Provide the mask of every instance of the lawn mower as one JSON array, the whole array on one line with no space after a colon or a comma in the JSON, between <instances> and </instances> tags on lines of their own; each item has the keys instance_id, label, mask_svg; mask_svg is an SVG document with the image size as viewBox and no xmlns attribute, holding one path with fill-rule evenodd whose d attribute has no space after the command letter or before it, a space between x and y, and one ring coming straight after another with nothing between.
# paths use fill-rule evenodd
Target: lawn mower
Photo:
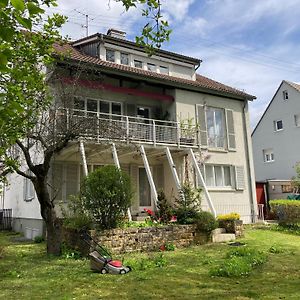
<instances>
[{"instance_id":1,"label":"lawn mower","mask_svg":"<svg viewBox=\"0 0 300 300\"><path fill-rule=\"evenodd\" d=\"M125 274L131 271L131 267L127 266L123 266L121 261L115 260L113 260L108 251L98 243L86 232L84 232L83 234L82 232L82 237L87 244L89 245L91 252L89 253L91 265L91 269L96 272L100 272L102 274L107 274L107 273L116 275L119 274Z\"/></svg>"}]
</instances>

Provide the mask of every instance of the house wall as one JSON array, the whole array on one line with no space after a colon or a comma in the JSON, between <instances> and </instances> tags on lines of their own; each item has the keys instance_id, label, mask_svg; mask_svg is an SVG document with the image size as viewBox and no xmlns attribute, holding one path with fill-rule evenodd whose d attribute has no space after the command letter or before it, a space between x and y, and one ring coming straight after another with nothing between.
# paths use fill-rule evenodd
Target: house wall
<instances>
[{"instance_id":1,"label":"house wall","mask_svg":"<svg viewBox=\"0 0 300 300\"><path fill-rule=\"evenodd\" d=\"M251 222L251 209L257 212L256 203L255 184L254 179L251 138L250 136L248 108L247 103L245 107L245 102L232 99L209 95L177 89L176 90L176 111L180 119L191 118L196 119L196 105L200 104L218 108L229 109L233 111L233 115L235 131L236 147L236 151L205 149L201 150L208 155L208 159L205 161L205 165L211 164L216 165L228 165L232 166L232 179L233 183L232 188L209 188L210 195L215 206L218 214L233 212L239 212L245 222ZM245 187L243 190L236 190L234 183L235 179L234 168L238 166L243 167ZM203 201L206 208L207 206L206 201ZM251 203L254 203L253 208ZM246 111L244 112L244 106Z\"/></svg>"},{"instance_id":2,"label":"house wall","mask_svg":"<svg viewBox=\"0 0 300 300\"><path fill-rule=\"evenodd\" d=\"M279 88L272 101L252 136L256 181L261 181L273 179L284 180L289 180L296 175L294 167L297 162L300 161L299 153L300 141L300 127L295 126L294 115L296 114L300 114L300 93L295 89L285 82L283 82ZM264 149L272 149L274 154L274 161L270 162L265 162L263 152ZM283 120L283 130L279 131L274 131L274 124L272 123L276 120ZM289 100L283 100L283 91L287 90L289 94Z\"/></svg>"}]
</instances>

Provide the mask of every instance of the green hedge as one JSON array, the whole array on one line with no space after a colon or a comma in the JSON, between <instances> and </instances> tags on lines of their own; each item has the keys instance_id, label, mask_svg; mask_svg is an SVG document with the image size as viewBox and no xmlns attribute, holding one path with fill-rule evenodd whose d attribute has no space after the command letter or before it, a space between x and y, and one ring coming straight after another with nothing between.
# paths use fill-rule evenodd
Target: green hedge
<instances>
[{"instance_id":1,"label":"green hedge","mask_svg":"<svg viewBox=\"0 0 300 300\"><path fill-rule=\"evenodd\" d=\"M285 200L271 200L269 203L271 207L271 211L274 212L274 213L278 220L280 224L295 224L300 222L300 201L298 200L289 200L283 199Z\"/></svg>"}]
</instances>

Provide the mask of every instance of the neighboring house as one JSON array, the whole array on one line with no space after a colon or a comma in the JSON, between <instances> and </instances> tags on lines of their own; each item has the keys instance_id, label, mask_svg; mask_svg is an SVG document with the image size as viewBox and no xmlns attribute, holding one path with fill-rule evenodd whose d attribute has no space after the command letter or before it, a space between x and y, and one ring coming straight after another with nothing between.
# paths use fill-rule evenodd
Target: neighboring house
<instances>
[{"instance_id":1,"label":"neighboring house","mask_svg":"<svg viewBox=\"0 0 300 300\"><path fill-rule=\"evenodd\" d=\"M295 170L295 164L300 161L299 146L300 148L300 84L283 80L261 118L254 130L252 136L253 149L255 173L256 181L262 183L267 182L267 192L269 199L286 198L289 194L293 192L290 181L292 177L296 175Z\"/></svg>"},{"instance_id":2,"label":"neighboring house","mask_svg":"<svg viewBox=\"0 0 300 300\"><path fill-rule=\"evenodd\" d=\"M151 58L136 44L125 39L123 32L110 30L107 35L97 34L63 45L55 45L58 53L67 53L67 57L58 61L54 72L60 75L62 85L66 87L76 85L77 89L67 109L59 110L59 116L66 121L70 117L85 120L80 139L75 141L57 155L53 161L49 185L55 188L57 200L66 201L70 195L78 193L81 181L84 175L85 159L88 171L92 171L104 164L120 164L121 168L129 174L135 191L133 202L130 210L133 219L139 218L145 208L155 208L156 190L163 189L170 200L178 196L178 190L187 177L196 184L203 185L201 173L206 183L208 193L204 193L202 207L206 210L210 209L210 199L216 214L234 212L240 213L245 222L254 222L257 214L251 142L248 111L248 101L255 99L255 97L197 74L201 60L162 50L158 50ZM31 182L19 176L11 175L6 192L5 207L13 209L14 228L26 232L27 237L42 233L42 223L37 200ZM109 124L113 128L119 128L121 132L108 136L98 128L102 124ZM78 77L74 70L80 66L90 73ZM56 86L52 83L52 90L56 92ZM62 101L58 95L55 102ZM205 164L200 162L206 157Z\"/></svg>"}]
</instances>

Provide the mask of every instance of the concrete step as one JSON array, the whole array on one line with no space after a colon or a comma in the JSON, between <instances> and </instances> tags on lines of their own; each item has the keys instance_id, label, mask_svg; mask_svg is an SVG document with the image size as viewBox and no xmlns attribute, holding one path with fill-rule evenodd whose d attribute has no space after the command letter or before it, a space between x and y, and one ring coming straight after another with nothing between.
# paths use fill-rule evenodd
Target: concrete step
<instances>
[{"instance_id":1,"label":"concrete step","mask_svg":"<svg viewBox=\"0 0 300 300\"><path fill-rule=\"evenodd\" d=\"M139 222L145 221L146 217L145 215L141 215L143 216L139 215L137 216L132 216L132 220L135 221L141 221Z\"/></svg>"},{"instance_id":2,"label":"concrete step","mask_svg":"<svg viewBox=\"0 0 300 300\"><path fill-rule=\"evenodd\" d=\"M219 234L226 233L226 232L225 228L217 228L212 231L212 235L217 234Z\"/></svg>"},{"instance_id":3,"label":"concrete step","mask_svg":"<svg viewBox=\"0 0 300 300\"><path fill-rule=\"evenodd\" d=\"M229 233L221 233L217 234L213 234L212 237L212 242L215 243L219 243L233 241L236 239L235 234Z\"/></svg>"}]
</instances>

